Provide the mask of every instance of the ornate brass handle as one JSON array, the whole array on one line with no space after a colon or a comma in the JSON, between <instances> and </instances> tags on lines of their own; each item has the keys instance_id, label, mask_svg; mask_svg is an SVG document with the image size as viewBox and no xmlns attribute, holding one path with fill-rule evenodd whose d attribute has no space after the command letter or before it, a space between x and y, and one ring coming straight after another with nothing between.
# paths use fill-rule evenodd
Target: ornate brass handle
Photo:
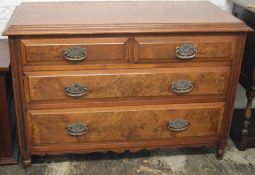
<instances>
[{"instance_id":1,"label":"ornate brass handle","mask_svg":"<svg viewBox=\"0 0 255 175\"><path fill-rule=\"evenodd\" d=\"M168 126L169 130L171 131L178 132L186 130L189 126L189 122L188 120L180 119L174 119L176 120L169 121Z\"/></svg>"},{"instance_id":2,"label":"ornate brass handle","mask_svg":"<svg viewBox=\"0 0 255 175\"><path fill-rule=\"evenodd\" d=\"M79 46L75 46L77 47L72 47L64 49L64 53L63 55L66 60L71 61L80 61L84 60L87 56L87 51L86 49Z\"/></svg>"},{"instance_id":3,"label":"ornate brass handle","mask_svg":"<svg viewBox=\"0 0 255 175\"><path fill-rule=\"evenodd\" d=\"M196 46L195 48L192 44L186 43L178 47L176 47L176 56L177 58L185 60L193 58L196 56L198 51L197 52Z\"/></svg>"},{"instance_id":4,"label":"ornate brass handle","mask_svg":"<svg viewBox=\"0 0 255 175\"><path fill-rule=\"evenodd\" d=\"M189 80L176 80L178 81L173 81L171 85L171 89L174 93L179 94L184 94L189 92L192 91L193 87L193 82Z\"/></svg>"},{"instance_id":5,"label":"ornate brass handle","mask_svg":"<svg viewBox=\"0 0 255 175\"><path fill-rule=\"evenodd\" d=\"M67 96L74 97L80 97L86 95L88 92L88 88L86 87L88 86L82 85L79 83L75 83L73 84L72 84L68 86L65 87L65 93Z\"/></svg>"},{"instance_id":6,"label":"ornate brass handle","mask_svg":"<svg viewBox=\"0 0 255 175\"><path fill-rule=\"evenodd\" d=\"M69 135L76 136L80 136L86 134L88 131L88 127L86 126L87 125L79 122L74 122L76 123L71 123L67 125L67 132Z\"/></svg>"}]
</instances>

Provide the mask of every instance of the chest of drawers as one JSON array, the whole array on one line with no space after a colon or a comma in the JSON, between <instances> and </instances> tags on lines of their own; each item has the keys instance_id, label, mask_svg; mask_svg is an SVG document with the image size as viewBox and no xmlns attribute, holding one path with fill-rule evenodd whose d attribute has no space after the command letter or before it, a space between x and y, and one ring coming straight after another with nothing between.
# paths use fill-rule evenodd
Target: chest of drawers
<instances>
[{"instance_id":1,"label":"chest of drawers","mask_svg":"<svg viewBox=\"0 0 255 175\"><path fill-rule=\"evenodd\" d=\"M218 159L222 157L227 140L229 131L236 88L240 70L240 66L246 33L250 29L242 22L207 2L68 2L61 3L24 3L16 9L4 33L9 36L11 55L12 72L17 112L21 154L25 165L30 165L30 155L36 155L68 153L81 153L95 151L113 151L120 152L126 150L136 151L142 149L178 147L193 147L218 145L217 154Z\"/></svg>"}]
</instances>

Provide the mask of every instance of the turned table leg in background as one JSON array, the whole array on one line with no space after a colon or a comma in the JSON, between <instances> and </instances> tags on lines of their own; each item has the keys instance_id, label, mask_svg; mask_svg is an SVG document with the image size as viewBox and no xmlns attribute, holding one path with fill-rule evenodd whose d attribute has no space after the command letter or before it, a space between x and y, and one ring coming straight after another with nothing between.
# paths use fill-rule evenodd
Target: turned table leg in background
<instances>
[{"instance_id":1,"label":"turned table leg in background","mask_svg":"<svg viewBox=\"0 0 255 175\"><path fill-rule=\"evenodd\" d=\"M247 148L248 142L248 132L250 124L250 122L252 115L252 103L255 93L255 87L253 87L251 91L247 90L246 93L248 101L245 110L243 122L243 126L241 132L241 138L239 146L238 144L238 149L241 150L245 150Z\"/></svg>"}]
</instances>

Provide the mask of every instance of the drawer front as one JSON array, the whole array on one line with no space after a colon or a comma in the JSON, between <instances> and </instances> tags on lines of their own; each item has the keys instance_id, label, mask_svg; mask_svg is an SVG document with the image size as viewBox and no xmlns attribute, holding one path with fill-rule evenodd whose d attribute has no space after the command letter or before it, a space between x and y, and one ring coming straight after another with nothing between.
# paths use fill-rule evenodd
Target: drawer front
<instances>
[{"instance_id":1,"label":"drawer front","mask_svg":"<svg viewBox=\"0 0 255 175\"><path fill-rule=\"evenodd\" d=\"M42 144L79 143L93 142L116 141L138 140L157 139L170 139L185 137L214 136L218 136L220 132L224 108L224 103L195 103L193 104L154 105L150 106L100 107L100 108L73 109L55 110L36 110L28 111L28 123L30 146L36 146Z\"/></svg>"},{"instance_id":2,"label":"drawer front","mask_svg":"<svg viewBox=\"0 0 255 175\"><path fill-rule=\"evenodd\" d=\"M166 36L167 37L139 37L135 38L134 62L139 63L162 62L179 62L190 61L194 62L205 61L228 61L233 58L236 36L215 36L174 36L170 37Z\"/></svg>"},{"instance_id":3,"label":"drawer front","mask_svg":"<svg viewBox=\"0 0 255 175\"><path fill-rule=\"evenodd\" d=\"M128 62L128 51L127 38L57 38L45 39L25 39L21 40L23 63L26 64L53 64L85 64L99 62L103 62L107 61L112 63L117 62Z\"/></svg>"},{"instance_id":4,"label":"drawer front","mask_svg":"<svg viewBox=\"0 0 255 175\"><path fill-rule=\"evenodd\" d=\"M27 80L25 84L26 85L25 89L29 89L27 96L27 102L42 100L61 100L65 99L69 100L86 99L133 97L153 97L162 96L191 95L205 94L206 95L211 94L225 96L229 74L229 67L203 67L197 68L172 68L150 69L136 69L114 70L102 70L80 71L69 71L47 72L29 72L25 78ZM185 91L179 93L178 86L176 90L176 84L182 88L183 87ZM76 93L75 91L79 91L80 89L82 91ZM180 82L184 81L183 86Z\"/></svg>"}]
</instances>

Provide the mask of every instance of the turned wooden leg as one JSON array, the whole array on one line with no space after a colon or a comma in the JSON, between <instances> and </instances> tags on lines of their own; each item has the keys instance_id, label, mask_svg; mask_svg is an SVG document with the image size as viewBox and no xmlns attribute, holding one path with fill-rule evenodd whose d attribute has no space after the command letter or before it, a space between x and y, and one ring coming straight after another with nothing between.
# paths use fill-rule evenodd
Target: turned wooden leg
<instances>
[{"instance_id":1,"label":"turned wooden leg","mask_svg":"<svg viewBox=\"0 0 255 175\"><path fill-rule=\"evenodd\" d=\"M222 141L223 142L221 142L217 145L216 156L217 161L218 160L222 160L223 156L225 152L225 149L226 143Z\"/></svg>"},{"instance_id":2,"label":"turned wooden leg","mask_svg":"<svg viewBox=\"0 0 255 175\"><path fill-rule=\"evenodd\" d=\"M245 150L247 148L248 140L248 131L250 123L250 121L252 114L252 102L254 95L255 91L253 90L251 91L247 91L246 93L248 100L247 105L245 111L243 122L243 126L241 132L241 137L239 145L237 146L239 150Z\"/></svg>"},{"instance_id":3,"label":"turned wooden leg","mask_svg":"<svg viewBox=\"0 0 255 175\"><path fill-rule=\"evenodd\" d=\"M25 171L28 171L32 168L31 159L27 159L29 160L22 160L23 167Z\"/></svg>"}]
</instances>

